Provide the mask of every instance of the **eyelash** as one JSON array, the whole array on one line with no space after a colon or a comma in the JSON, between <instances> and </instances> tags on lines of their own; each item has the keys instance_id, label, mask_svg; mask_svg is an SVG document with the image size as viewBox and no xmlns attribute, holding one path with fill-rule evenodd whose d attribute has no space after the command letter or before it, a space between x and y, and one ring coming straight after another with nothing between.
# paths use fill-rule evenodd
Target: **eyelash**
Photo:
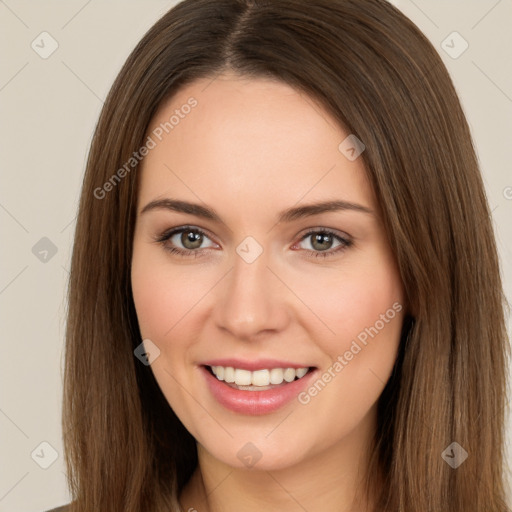
<instances>
[{"instance_id":1,"label":"eyelash","mask_svg":"<svg viewBox=\"0 0 512 512\"><path fill-rule=\"evenodd\" d=\"M184 258L189 257L198 258L207 248L193 250L187 249L182 249L167 245L167 241L175 235L184 232L193 232L202 235L207 238L211 239L206 232L199 228L191 226L184 226L177 228L173 228L164 232L160 235L155 237L155 241L163 246L165 250ZM302 242L312 235L317 234L327 234L338 240L340 244L335 250L315 251L304 249L305 252L311 256L325 258L336 255L353 245L353 241L347 238L344 238L332 230L325 228L321 228L311 230L301 237L298 243Z\"/></svg>"}]
</instances>

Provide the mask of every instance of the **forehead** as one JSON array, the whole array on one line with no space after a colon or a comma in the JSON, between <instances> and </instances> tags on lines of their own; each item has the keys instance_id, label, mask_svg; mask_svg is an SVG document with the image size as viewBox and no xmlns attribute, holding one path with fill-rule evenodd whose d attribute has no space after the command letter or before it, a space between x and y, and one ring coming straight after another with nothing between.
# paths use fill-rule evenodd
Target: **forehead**
<instances>
[{"instance_id":1,"label":"forehead","mask_svg":"<svg viewBox=\"0 0 512 512\"><path fill-rule=\"evenodd\" d=\"M141 201L168 195L198 199L224 206L227 199L249 208L290 206L302 200L309 201L331 199L343 199L368 205L374 204L372 192L368 182L362 158L350 161L338 147L349 135L320 104L307 95L281 82L273 80L222 75L215 78L201 79L186 86L162 104L149 126L148 135L156 143L143 160L139 196Z\"/></svg>"}]
</instances>

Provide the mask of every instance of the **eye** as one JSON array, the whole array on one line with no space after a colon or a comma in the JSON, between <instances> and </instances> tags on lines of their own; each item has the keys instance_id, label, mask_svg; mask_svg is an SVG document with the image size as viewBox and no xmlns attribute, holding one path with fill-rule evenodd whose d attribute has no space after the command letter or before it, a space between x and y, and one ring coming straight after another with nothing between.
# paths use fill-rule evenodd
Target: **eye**
<instances>
[{"instance_id":1,"label":"eye","mask_svg":"<svg viewBox=\"0 0 512 512\"><path fill-rule=\"evenodd\" d=\"M163 245L164 249L174 254L185 257L191 256L196 257L200 256L205 249L218 247L202 229L192 226L184 226L177 228L173 228L164 232L155 238L155 241ZM299 242L292 247L292 249L305 243L306 247L298 247L304 250L310 255L317 257L327 257L336 255L352 245L352 240L344 237L331 230L324 228L311 230L303 236Z\"/></svg>"},{"instance_id":2,"label":"eye","mask_svg":"<svg viewBox=\"0 0 512 512\"><path fill-rule=\"evenodd\" d=\"M323 229L312 230L305 234L297 245L307 242L302 248L309 254L316 257L327 257L332 256L341 252L352 245L353 241L348 238L343 237L335 232L328 229L322 228Z\"/></svg>"},{"instance_id":3,"label":"eye","mask_svg":"<svg viewBox=\"0 0 512 512\"><path fill-rule=\"evenodd\" d=\"M205 249L207 248L216 247L216 244L211 241L211 240L204 231L198 228L190 226L183 226L185 227L175 228L166 231L156 238L156 241L162 244L169 252L183 256L193 256L195 257ZM203 245L206 241L210 241L209 245Z\"/></svg>"}]
</instances>

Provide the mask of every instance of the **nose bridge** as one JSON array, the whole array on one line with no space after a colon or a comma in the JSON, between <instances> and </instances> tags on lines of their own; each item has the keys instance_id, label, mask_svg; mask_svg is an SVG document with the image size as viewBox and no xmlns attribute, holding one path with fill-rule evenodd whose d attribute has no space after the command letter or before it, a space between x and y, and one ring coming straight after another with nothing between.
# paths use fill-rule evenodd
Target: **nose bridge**
<instances>
[{"instance_id":1,"label":"nose bridge","mask_svg":"<svg viewBox=\"0 0 512 512\"><path fill-rule=\"evenodd\" d=\"M264 251L256 254L250 240L248 245L240 244L233 258L233 266L220 290L221 295L216 305L217 311L217 322L219 327L229 331L235 337L241 339L248 339L263 331L278 330L283 328L287 319L284 291L269 268L268 254Z\"/></svg>"}]
</instances>

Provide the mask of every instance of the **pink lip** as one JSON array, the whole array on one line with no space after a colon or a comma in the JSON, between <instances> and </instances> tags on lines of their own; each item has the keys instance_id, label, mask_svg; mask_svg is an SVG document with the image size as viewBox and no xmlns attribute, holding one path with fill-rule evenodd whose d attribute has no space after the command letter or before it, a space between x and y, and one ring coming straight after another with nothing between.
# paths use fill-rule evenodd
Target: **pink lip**
<instances>
[{"instance_id":1,"label":"pink lip","mask_svg":"<svg viewBox=\"0 0 512 512\"><path fill-rule=\"evenodd\" d=\"M291 368L296 369L306 367L307 369L311 365L294 363L287 361L281 361L273 359L262 359L250 361L246 361L238 359L228 358L216 359L200 363L201 365L210 366L217 366L230 367L252 371L263 369L284 368L282 369Z\"/></svg>"},{"instance_id":2,"label":"pink lip","mask_svg":"<svg viewBox=\"0 0 512 512\"><path fill-rule=\"evenodd\" d=\"M303 377L290 383L270 389L261 391L245 391L232 388L223 381L218 380L205 366L201 366L200 369L204 376L207 385L214 398L223 406L237 413L251 415L261 415L270 413L279 409L297 397L299 393L309 386L312 380L316 377L317 369L311 371ZM219 363L212 366L235 366L231 364ZM291 365L277 366L280 367L295 367Z\"/></svg>"}]
</instances>

